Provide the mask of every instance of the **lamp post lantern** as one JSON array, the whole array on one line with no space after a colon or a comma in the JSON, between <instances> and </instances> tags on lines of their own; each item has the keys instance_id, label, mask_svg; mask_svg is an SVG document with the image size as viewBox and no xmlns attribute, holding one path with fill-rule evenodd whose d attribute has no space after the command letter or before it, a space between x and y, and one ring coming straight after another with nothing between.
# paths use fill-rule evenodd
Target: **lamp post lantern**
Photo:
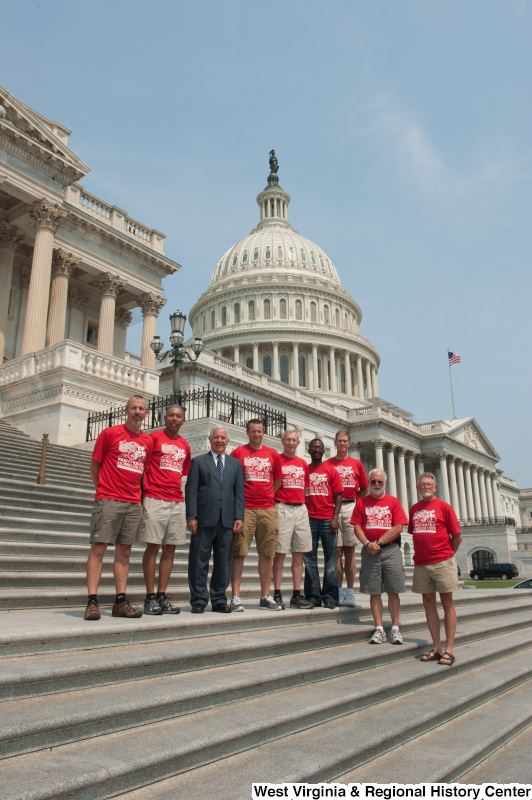
<instances>
[{"instance_id":1,"label":"lamp post lantern","mask_svg":"<svg viewBox=\"0 0 532 800\"><path fill-rule=\"evenodd\" d=\"M180 391L180 369L183 362L187 359L191 361L196 361L204 348L204 343L200 337L195 338L190 350L183 345L185 324L187 316L178 310L169 316L171 327L170 341L171 345L170 350L161 353L164 347L162 339L158 336L154 336L150 344L150 346L158 361L164 360L167 356L171 355L171 362L174 366L173 379L173 393L177 395Z\"/></svg>"}]
</instances>

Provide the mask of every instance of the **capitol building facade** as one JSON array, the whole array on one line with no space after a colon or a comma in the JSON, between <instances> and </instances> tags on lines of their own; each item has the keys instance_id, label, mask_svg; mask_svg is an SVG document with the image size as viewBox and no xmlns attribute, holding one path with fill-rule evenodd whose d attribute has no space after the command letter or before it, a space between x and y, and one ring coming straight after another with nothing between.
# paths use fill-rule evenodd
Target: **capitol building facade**
<instances>
[{"instance_id":1,"label":"capitol building facade","mask_svg":"<svg viewBox=\"0 0 532 800\"><path fill-rule=\"evenodd\" d=\"M272 150L267 186L258 194L258 225L225 253L214 267L209 286L188 313L194 336L202 338L206 347L197 361L182 365L181 387L192 398L208 397L208 402L191 399L189 418L183 431L194 453L205 451L209 426L219 421L227 425L232 447L247 441L243 427L228 410L227 397L234 405L249 403L282 416L300 435L299 455L305 455L311 438L322 437L328 454L333 454L334 432L343 427L350 432L353 456L361 459L367 471L377 466L388 471L388 492L397 496L406 509L417 500L416 475L425 469L436 473L440 496L452 504L462 522L465 540L458 557L463 573L487 560L516 562L520 570L532 572L532 560L518 535L519 489L498 467L499 455L474 418L416 422L412 414L379 397L378 375L382 359L371 342L360 333L363 312L344 287L328 254L289 225L289 194L279 185L277 160ZM37 438L48 432L53 442L91 448L87 441L87 414L117 407L136 391L151 397L171 393L172 369L168 364L157 365L149 344L156 331L157 318L164 305L161 279L187 280L187 273L177 275L180 265L164 256L164 234L130 217L127 212L85 191L78 182L89 169L68 147L69 130L28 107L0 86L0 417ZM143 310L142 352L135 357L126 350L126 331L136 306ZM404 561L411 563L411 542L404 536ZM267 443L280 449L280 440L268 435Z\"/></svg>"}]
</instances>

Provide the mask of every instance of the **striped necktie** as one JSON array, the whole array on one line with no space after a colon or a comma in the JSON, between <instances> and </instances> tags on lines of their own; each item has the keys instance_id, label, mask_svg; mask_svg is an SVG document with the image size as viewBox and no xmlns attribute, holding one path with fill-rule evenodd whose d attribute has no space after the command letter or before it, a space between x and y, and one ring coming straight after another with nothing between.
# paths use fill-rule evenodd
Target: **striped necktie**
<instances>
[{"instance_id":1,"label":"striped necktie","mask_svg":"<svg viewBox=\"0 0 532 800\"><path fill-rule=\"evenodd\" d=\"M218 455L216 464L218 473L219 476L221 481L223 481L224 469L223 460L221 455Z\"/></svg>"}]
</instances>

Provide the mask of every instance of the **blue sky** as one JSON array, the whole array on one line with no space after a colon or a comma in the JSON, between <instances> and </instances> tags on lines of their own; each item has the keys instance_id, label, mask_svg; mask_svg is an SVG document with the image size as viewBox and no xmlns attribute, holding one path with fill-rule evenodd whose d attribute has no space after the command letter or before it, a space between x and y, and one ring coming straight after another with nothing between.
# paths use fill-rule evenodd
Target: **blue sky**
<instances>
[{"instance_id":1,"label":"blue sky","mask_svg":"<svg viewBox=\"0 0 532 800\"><path fill-rule=\"evenodd\" d=\"M255 198L267 182L269 149L277 149L280 183L292 196L288 219L295 228L325 249L363 313L361 331L381 352L380 395L415 414L417 422L452 416L446 347L462 355L462 363L452 368L457 417L474 415L501 456L501 467L522 486L532 486L530 405L531 285L530 281L532 144L530 89L532 4L527 0L439 0L269 0L199 0L194 4L177 0L92 0L91 4L67 0L0 0L2 27L0 83L23 102L73 130L69 145L92 169L81 182L88 191L166 234L165 253L184 267L165 284L168 303L159 320L158 334L168 339L167 313L178 307L187 312L207 285L213 268L225 250L254 227L259 219ZM141 323L131 327L129 347L139 350Z\"/></svg>"}]
</instances>

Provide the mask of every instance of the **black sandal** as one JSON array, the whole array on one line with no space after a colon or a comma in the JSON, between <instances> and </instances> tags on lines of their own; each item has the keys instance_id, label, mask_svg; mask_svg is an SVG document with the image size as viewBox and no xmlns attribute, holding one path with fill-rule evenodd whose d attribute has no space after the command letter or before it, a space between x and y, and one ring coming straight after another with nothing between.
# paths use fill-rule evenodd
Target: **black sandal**
<instances>
[{"instance_id":1,"label":"black sandal","mask_svg":"<svg viewBox=\"0 0 532 800\"><path fill-rule=\"evenodd\" d=\"M448 651L444 651L444 652L438 662L441 665L451 666L453 665L455 661L455 657L453 653L449 653Z\"/></svg>"},{"instance_id":2,"label":"black sandal","mask_svg":"<svg viewBox=\"0 0 532 800\"><path fill-rule=\"evenodd\" d=\"M425 654L421 656L420 660L421 662L438 661L438 663L443 656L444 655L433 648L430 652Z\"/></svg>"}]
</instances>

